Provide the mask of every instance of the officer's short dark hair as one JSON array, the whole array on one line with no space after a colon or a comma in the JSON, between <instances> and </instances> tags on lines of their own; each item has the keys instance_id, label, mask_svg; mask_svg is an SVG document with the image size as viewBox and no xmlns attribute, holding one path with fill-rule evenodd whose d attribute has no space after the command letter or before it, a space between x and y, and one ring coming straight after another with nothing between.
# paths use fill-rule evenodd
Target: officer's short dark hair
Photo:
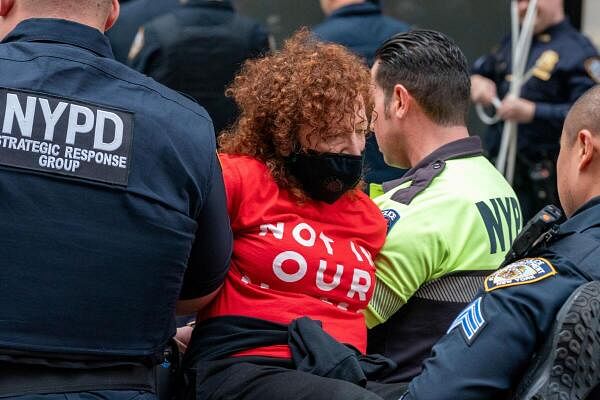
<instances>
[{"instance_id":1,"label":"officer's short dark hair","mask_svg":"<svg viewBox=\"0 0 600 400\"><path fill-rule=\"evenodd\" d=\"M470 76L466 58L460 49L450 38L439 32L428 30L414 30L409 32L395 35L384 43L377 51L375 58L379 65L375 79L378 85L384 89L386 105L390 101L395 84L403 84L433 122L448 126L465 124L470 102Z\"/></svg>"}]
</instances>

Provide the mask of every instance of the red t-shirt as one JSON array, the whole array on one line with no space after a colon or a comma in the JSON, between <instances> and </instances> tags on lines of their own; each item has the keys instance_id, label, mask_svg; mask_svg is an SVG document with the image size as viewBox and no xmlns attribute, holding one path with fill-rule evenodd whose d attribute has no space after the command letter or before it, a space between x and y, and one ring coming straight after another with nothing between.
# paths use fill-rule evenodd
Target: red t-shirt
<instances>
[{"instance_id":1,"label":"red t-shirt","mask_svg":"<svg viewBox=\"0 0 600 400\"><path fill-rule=\"evenodd\" d=\"M366 349L366 329L363 312L373 293L375 281L374 258L382 246L386 236L386 223L379 209L365 194L356 189L353 196L345 195L333 204L308 200L300 205L287 190L279 188L262 162L247 156L221 155L230 218L234 235L234 247L230 270L222 290L203 318L230 315L246 316L286 324L304 315L322 322L324 330L340 342L353 345L364 353ZM257 355L290 358L289 348L285 345L244 351L243 355Z\"/></svg>"}]
</instances>

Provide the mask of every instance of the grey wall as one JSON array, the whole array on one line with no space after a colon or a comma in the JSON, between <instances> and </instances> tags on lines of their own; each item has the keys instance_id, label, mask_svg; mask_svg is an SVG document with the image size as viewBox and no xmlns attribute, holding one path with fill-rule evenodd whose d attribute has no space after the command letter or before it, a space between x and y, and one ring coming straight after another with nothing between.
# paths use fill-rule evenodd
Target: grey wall
<instances>
[{"instance_id":1,"label":"grey wall","mask_svg":"<svg viewBox=\"0 0 600 400\"><path fill-rule=\"evenodd\" d=\"M452 36L463 49L471 62L484 52L489 51L493 44L499 40L509 26L509 0L382 0L381 3L385 13L406 21L418 27L440 30ZM242 13L257 18L270 27L278 44L301 26L312 26L320 22L324 17L320 9L318 0L236 0L236 7Z\"/></svg>"},{"instance_id":2,"label":"grey wall","mask_svg":"<svg viewBox=\"0 0 600 400\"><path fill-rule=\"evenodd\" d=\"M439 30L451 36L463 50L471 63L481 55L490 51L493 47L509 29L509 0L381 0L380 3L385 13L407 22L416 27ZM236 0L236 7L243 14L253 17L268 25L278 44L301 26L312 26L322 21L324 17L319 6L319 0ZM484 127L471 115L470 126L473 133L481 132Z\"/></svg>"},{"instance_id":3,"label":"grey wall","mask_svg":"<svg viewBox=\"0 0 600 400\"><path fill-rule=\"evenodd\" d=\"M492 49L510 29L510 0L385 0L381 2L385 13L405 20L417 27L437 30L445 33L454 39L461 48L471 64L483 54L489 53ZM476 116L473 109L471 109L468 122L470 133L483 135L485 127Z\"/></svg>"},{"instance_id":4,"label":"grey wall","mask_svg":"<svg viewBox=\"0 0 600 400\"><path fill-rule=\"evenodd\" d=\"M301 26L312 26L320 22L324 17L321 11L318 0L235 0L236 7L240 13L255 17L267 25L274 36L278 45Z\"/></svg>"},{"instance_id":5,"label":"grey wall","mask_svg":"<svg viewBox=\"0 0 600 400\"><path fill-rule=\"evenodd\" d=\"M417 27L437 30L445 33L452 37L464 51L470 62L487 52L498 42L508 29L510 24L509 11L509 0L385 0L381 2L385 13L405 20Z\"/></svg>"}]
</instances>

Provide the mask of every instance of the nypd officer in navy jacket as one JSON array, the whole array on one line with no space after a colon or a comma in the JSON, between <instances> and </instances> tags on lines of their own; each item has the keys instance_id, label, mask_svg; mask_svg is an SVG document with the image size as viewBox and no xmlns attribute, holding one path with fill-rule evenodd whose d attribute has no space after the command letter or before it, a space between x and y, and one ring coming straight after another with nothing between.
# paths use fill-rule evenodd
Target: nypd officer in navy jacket
<instances>
[{"instance_id":1,"label":"nypd officer in navy jacket","mask_svg":"<svg viewBox=\"0 0 600 400\"><path fill-rule=\"evenodd\" d=\"M265 27L252 19L237 13L231 0L187 0L181 2L179 7L144 24L139 30L130 50L128 61L133 68L150 76L162 84L191 96L203 106L211 116L217 135L236 120L238 111L234 101L225 95L225 90L246 60L257 57L269 51L269 36Z\"/></svg>"},{"instance_id":2,"label":"nypd officer in navy jacket","mask_svg":"<svg viewBox=\"0 0 600 400\"><path fill-rule=\"evenodd\" d=\"M127 63L128 55L139 28L147 22L180 6L180 0L133 0L125 3L121 0L121 11L120 16L113 27L106 33L110 40L115 58L120 62Z\"/></svg>"},{"instance_id":3,"label":"nypd officer in navy jacket","mask_svg":"<svg viewBox=\"0 0 600 400\"><path fill-rule=\"evenodd\" d=\"M596 86L584 94L575 104L567 116L560 142L561 147L557 165L559 194L562 207L568 217L567 221L550 229L537 244L533 235L530 249L504 268L498 270L485 279L484 288L467 308L459 314L448 330L448 334L433 347L432 357L425 362L422 373L412 381L403 400L429 400L450 399L473 400L502 400L514 398L509 395L527 371L535 352L548 356L550 367L538 382L549 382L541 386L540 399L582 399L600 382L597 368L600 332L598 289L584 294L576 302L567 301L571 294L582 285L592 281L600 281L600 175L600 86ZM555 336L557 341L548 350L540 350L544 341ZM569 312L556 316L566 302ZM600 394L596 392L586 398L599 399ZM552 330L556 317L557 327ZM530 395L523 398L539 398Z\"/></svg>"},{"instance_id":4,"label":"nypd officer in navy jacket","mask_svg":"<svg viewBox=\"0 0 600 400\"><path fill-rule=\"evenodd\" d=\"M471 96L474 102L489 106L496 95L503 101L497 112L502 121L487 130L484 144L490 156L497 157L504 121L513 121L519 124L518 148L514 187L520 200L525 220L529 219L546 204L558 204L554 164L558 154L561 129L568 110L581 95L594 84L585 67L586 62L598 53L592 43L572 26L565 14L562 0L539 0L534 25L534 34L525 71L530 72L530 77L523 86L520 98L507 97L512 76L511 61L511 37L506 37L493 52L477 60L473 68ZM529 0L522 0L518 3L521 20L525 15Z\"/></svg>"},{"instance_id":5,"label":"nypd officer in navy jacket","mask_svg":"<svg viewBox=\"0 0 600 400\"><path fill-rule=\"evenodd\" d=\"M0 0L0 235L0 397L44 395L47 399L70 397L114 399L155 398L154 365L162 361L165 345L175 333L174 312L194 313L210 300L219 288L226 273L231 251L231 238L220 166L216 155L213 128L207 113L197 104L115 61L103 31L113 24L119 13L118 0Z\"/></svg>"}]
</instances>

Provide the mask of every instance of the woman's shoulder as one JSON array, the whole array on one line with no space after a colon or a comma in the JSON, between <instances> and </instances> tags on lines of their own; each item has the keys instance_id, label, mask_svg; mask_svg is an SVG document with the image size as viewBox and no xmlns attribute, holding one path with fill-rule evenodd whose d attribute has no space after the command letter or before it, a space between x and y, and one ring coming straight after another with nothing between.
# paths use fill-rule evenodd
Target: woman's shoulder
<instances>
[{"instance_id":1,"label":"woman's shoulder","mask_svg":"<svg viewBox=\"0 0 600 400\"><path fill-rule=\"evenodd\" d=\"M365 193L361 190L357 188L350 192L348 195L350 199L356 205L354 206L364 210L364 212L370 213L381 216L381 210L371 198Z\"/></svg>"},{"instance_id":2,"label":"woman's shoulder","mask_svg":"<svg viewBox=\"0 0 600 400\"><path fill-rule=\"evenodd\" d=\"M246 155L242 155L219 153L219 157L223 170L223 174L226 175L234 171L239 176L264 175L267 170L267 166L261 161L251 156Z\"/></svg>"},{"instance_id":3,"label":"woman's shoulder","mask_svg":"<svg viewBox=\"0 0 600 400\"><path fill-rule=\"evenodd\" d=\"M225 185L229 196L236 194L242 193L246 196L250 196L250 193L255 193L264 192L269 188L276 185L265 163L251 156L244 155L222 154L219 157L221 163Z\"/></svg>"},{"instance_id":4,"label":"woman's shoulder","mask_svg":"<svg viewBox=\"0 0 600 400\"><path fill-rule=\"evenodd\" d=\"M375 231L379 231L382 226L386 226L387 222L383 216L381 209L369 198L369 196L357 188L344 195L342 199L333 205L336 212L330 213L333 218L341 218L355 226L368 227L372 227Z\"/></svg>"},{"instance_id":5,"label":"woman's shoulder","mask_svg":"<svg viewBox=\"0 0 600 400\"><path fill-rule=\"evenodd\" d=\"M225 164L233 166L238 166L241 168L245 168L254 166L258 168L261 167L266 168L265 164L261 161L252 156L246 155L234 154L222 153L218 153L219 158L222 164Z\"/></svg>"},{"instance_id":6,"label":"woman's shoulder","mask_svg":"<svg viewBox=\"0 0 600 400\"><path fill-rule=\"evenodd\" d=\"M386 236L387 228L387 222L383 215L382 211L370 198L370 197L359 189L356 189L345 196L347 201L343 218L347 226L357 229L357 233L366 240L369 250L374 254L378 252L382 246Z\"/></svg>"}]
</instances>

